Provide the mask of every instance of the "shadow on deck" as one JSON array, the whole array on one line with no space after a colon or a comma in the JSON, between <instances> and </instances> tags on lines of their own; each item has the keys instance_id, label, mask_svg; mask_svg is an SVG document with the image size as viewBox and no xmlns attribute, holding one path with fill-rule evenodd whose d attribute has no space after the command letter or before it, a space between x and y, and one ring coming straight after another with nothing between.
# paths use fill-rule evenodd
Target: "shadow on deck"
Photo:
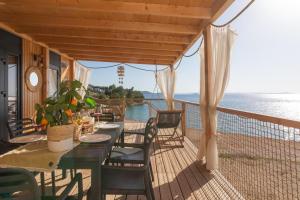
<instances>
[{"instance_id":1,"label":"shadow on deck","mask_svg":"<svg viewBox=\"0 0 300 200\"><path fill-rule=\"evenodd\" d=\"M153 148L153 154L151 158L155 179L153 184L156 200L187 199L195 200L198 199L243 199L242 197L226 179L217 171L209 173L201 163L196 158L196 150L192 143L186 139L182 144L178 138L171 139L165 136L170 134L172 130L166 129L164 130L160 130L158 139L156 139ZM144 124L139 122L127 121L125 127L128 130L143 130ZM57 170L57 182L56 184L58 193L62 192L62 186L63 188L70 179L61 180L61 171ZM90 185L90 172L86 170L81 170L84 180L83 180L85 194ZM143 196L134 196L130 195L126 197L121 195L113 196L111 195L106 198L111 200L132 199L147 199ZM141 140L141 138L130 136L126 137L127 142L134 141L136 142ZM48 184L47 192L51 193L50 181L49 174L46 180ZM76 188L72 191L76 193Z\"/></svg>"}]
</instances>

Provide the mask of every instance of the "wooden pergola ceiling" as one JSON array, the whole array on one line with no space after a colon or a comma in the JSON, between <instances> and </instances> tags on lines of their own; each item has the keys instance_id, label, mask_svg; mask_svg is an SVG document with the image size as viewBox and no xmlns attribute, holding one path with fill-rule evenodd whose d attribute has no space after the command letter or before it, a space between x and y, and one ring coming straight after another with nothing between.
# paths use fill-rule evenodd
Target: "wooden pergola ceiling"
<instances>
[{"instance_id":1,"label":"wooden pergola ceiling","mask_svg":"<svg viewBox=\"0 0 300 200\"><path fill-rule=\"evenodd\" d=\"M201 33L203 26L220 16L234 0L45 0L41 1L35 0L0 0L0 21L13 29L19 33L25 34L31 37L35 40L46 44L50 47L68 55L74 59L99 61L170 65L174 64L183 53L197 40Z\"/></svg>"}]
</instances>

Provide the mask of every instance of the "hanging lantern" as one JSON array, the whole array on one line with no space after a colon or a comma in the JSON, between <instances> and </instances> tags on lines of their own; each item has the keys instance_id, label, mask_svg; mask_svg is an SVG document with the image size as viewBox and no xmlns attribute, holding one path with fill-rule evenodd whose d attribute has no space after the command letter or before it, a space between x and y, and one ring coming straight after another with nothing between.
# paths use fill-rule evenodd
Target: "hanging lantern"
<instances>
[{"instance_id":1,"label":"hanging lantern","mask_svg":"<svg viewBox=\"0 0 300 200\"><path fill-rule=\"evenodd\" d=\"M119 84L123 85L121 84L123 84L124 77L124 73L125 69L124 66L119 66L117 69L118 78L119 80Z\"/></svg>"}]
</instances>

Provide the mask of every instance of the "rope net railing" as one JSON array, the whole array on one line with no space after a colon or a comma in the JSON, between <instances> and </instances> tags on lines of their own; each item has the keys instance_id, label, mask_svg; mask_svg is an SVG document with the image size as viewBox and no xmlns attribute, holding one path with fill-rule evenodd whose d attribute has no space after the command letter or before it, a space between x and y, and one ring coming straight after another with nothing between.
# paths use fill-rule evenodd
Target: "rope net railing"
<instances>
[{"instance_id":1,"label":"rope net railing","mask_svg":"<svg viewBox=\"0 0 300 200\"><path fill-rule=\"evenodd\" d=\"M271 117L252 113L232 110L233 109L218 108L218 138L219 160L219 171L232 186L246 199L300 199L300 122ZM176 100L174 102L176 108L185 109L185 137L191 141L197 147L198 147L202 130L201 121L201 113L199 104ZM146 100L151 106L150 110L154 117L157 109L166 109L166 103L162 100Z\"/></svg>"},{"instance_id":2,"label":"rope net railing","mask_svg":"<svg viewBox=\"0 0 300 200\"><path fill-rule=\"evenodd\" d=\"M244 116L237 113L230 113L223 110L218 111L218 143L220 162L220 173L247 199L300 199L300 130L298 126L289 125L271 122L267 118L264 122L263 117L258 118L253 115Z\"/></svg>"}]
</instances>

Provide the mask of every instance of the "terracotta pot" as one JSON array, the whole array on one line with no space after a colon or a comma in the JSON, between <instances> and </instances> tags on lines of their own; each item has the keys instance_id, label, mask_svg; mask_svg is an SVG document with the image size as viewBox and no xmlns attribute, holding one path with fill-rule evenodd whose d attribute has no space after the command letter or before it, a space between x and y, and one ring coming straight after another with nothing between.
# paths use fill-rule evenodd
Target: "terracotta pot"
<instances>
[{"instance_id":1,"label":"terracotta pot","mask_svg":"<svg viewBox=\"0 0 300 200\"><path fill-rule=\"evenodd\" d=\"M68 124L70 125L65 125L49 127L47 129L47 135L48 145L48 149L53 152L61 152L71 150L73 147L73 137L75 130L75 125L73 124Z\"/></svg>"}]
</instances>

